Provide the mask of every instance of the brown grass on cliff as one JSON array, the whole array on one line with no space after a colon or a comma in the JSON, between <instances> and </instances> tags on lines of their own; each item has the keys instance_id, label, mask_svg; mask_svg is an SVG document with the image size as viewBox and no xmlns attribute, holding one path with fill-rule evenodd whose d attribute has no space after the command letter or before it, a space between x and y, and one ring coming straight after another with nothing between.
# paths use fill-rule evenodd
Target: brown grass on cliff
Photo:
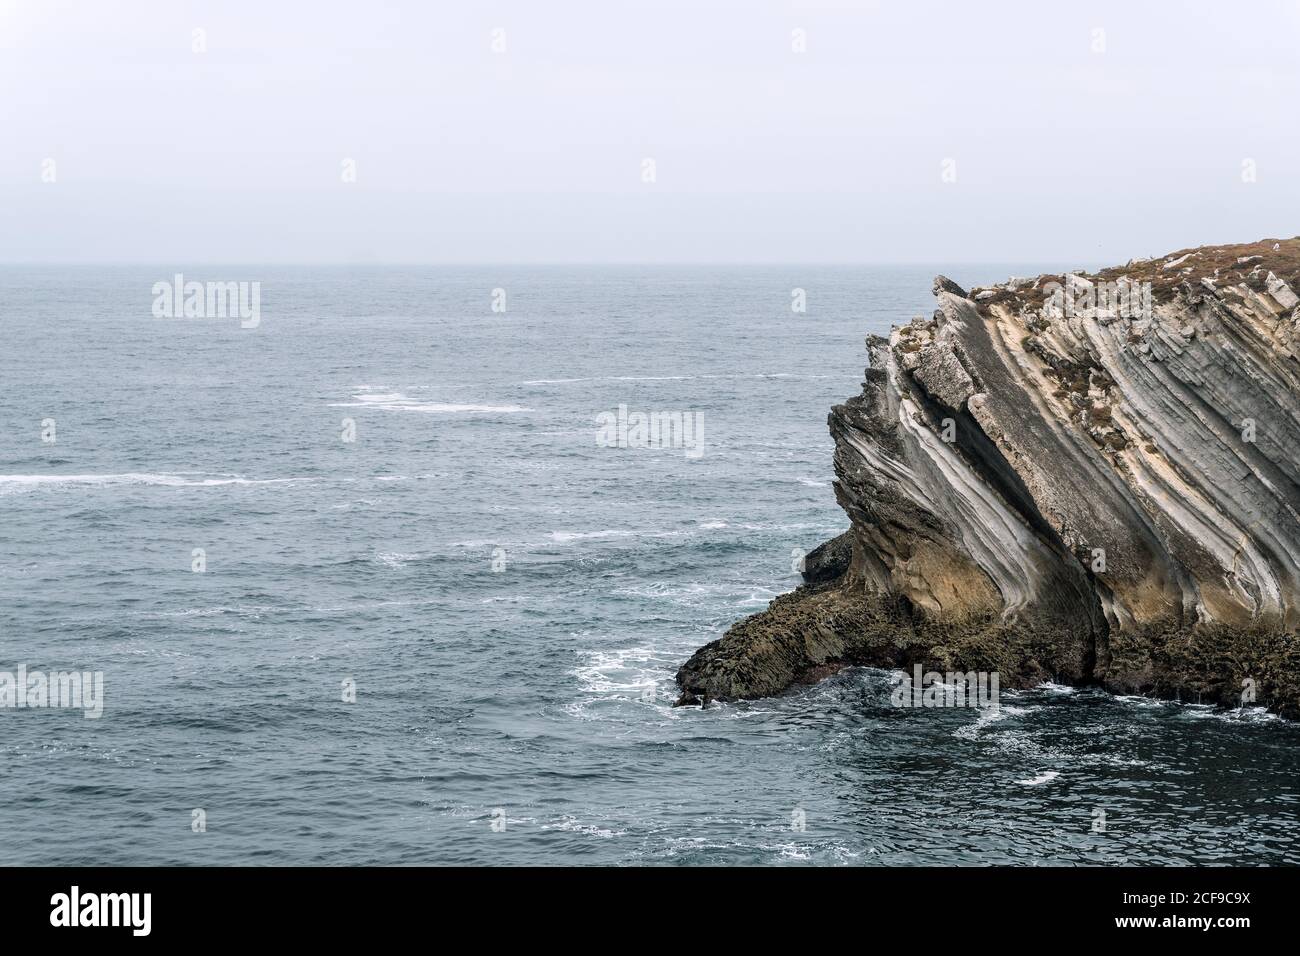
<instances>
[{"instance_id":1,"label":"brown grass on cliff","mask_svg":"<svg viewBox=\"0 0 1300 956\"><path fill-rule=\"evenodd\" d=\"M1115 282L1124 277L1133 282L1151 282L1153 300L1158 303L1169 301L1183 282L1199 283L1202 278L1213 279L1217 288L1223 289L1242 284L1258 293L1266 292L1266 281L1270 271L1300 295L1300 236L1288 239L1265 239L1250 243L1185 248L1165 255L1108 268L1095 272L1079 271L1071 273L1091 281ZM1036 310L1042 308L1047 296L1046 287L1050 282L1065 285L1065 274L1045 274L1014 292L998 286L979 287L971 293L993 290L995 295L978 300L981 309L996 304L1018 304ZM1166 267L1184 257L1185 261Z\"/></svg>"}]
</instances>

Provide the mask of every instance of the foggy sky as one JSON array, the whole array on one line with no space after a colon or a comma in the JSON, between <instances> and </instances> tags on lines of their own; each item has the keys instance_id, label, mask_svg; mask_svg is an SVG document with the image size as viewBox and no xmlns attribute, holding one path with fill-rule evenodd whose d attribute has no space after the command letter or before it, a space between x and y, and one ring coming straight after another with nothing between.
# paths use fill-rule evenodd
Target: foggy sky
<instances>
[{"instance_id":1,"label":"foggy sky","mask_svg":"<svg viewBox=\"0 0 1300 956\"><path fill-rule=\"evenodd\" d=\"M962 262L1067 260L1098 265L1207 243L1299 234L1300 0L1177 3L857 2L691 0L419 3L127 0L73 3L0 0L0 262ZM943 162L955 159L956 182L942 182ZM791 49L795 29L806 31L806 53ZM355 161L356 182L342 182L344 160ZM645 159L654 159L656 182L643 182ZM196 28L204 31L207 52L193 52ZM491 48L497 28L504 30L505 53Z\"/></svg>"}]
</instances>

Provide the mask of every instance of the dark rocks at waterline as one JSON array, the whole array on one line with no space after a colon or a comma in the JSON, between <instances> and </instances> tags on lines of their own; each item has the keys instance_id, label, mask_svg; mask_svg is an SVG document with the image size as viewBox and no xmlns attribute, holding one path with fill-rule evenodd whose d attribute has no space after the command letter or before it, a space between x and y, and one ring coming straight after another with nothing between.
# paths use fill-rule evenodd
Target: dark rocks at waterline
<instances>
[{"instance_id":1,"label":"dark rocks at waterline","mask_svg":"<svg viewBox=\"0 0 1300 956\"><path fill-rule=\"evenodd\" d=\"M821 584L836 580L846 572L852 561L852 531L847 531L842 534L818 546L805 557L801 573L805 584Z\"/></svg>"}]
</instances>

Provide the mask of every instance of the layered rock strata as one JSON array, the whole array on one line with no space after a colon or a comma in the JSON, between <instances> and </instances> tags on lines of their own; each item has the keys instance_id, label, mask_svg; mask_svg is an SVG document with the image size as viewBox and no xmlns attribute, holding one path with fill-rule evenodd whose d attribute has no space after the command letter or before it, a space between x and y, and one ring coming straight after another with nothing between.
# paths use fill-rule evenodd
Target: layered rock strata
<instances>
[{"instance_id":1,"label":"layered rock strata","mask_svg":"<svg viewBox=\"0 0 1300 956\"><path fill-rule=\"evenodd\" d=\"M936 312L866 340L870 361L861 393L831 410L836 496L851 522L847 532L808 555L803 585L694 654L677 675L684 692L721 699L763 697L847 665L1000 672L1003 688L1051 681L1233 705L1255 702L1294 716L1300 713L1300 287L1300 238L1188 250L1103 271L1017 279L967 292L943 276L935 279Z\"/></svg>"}]
</instances>

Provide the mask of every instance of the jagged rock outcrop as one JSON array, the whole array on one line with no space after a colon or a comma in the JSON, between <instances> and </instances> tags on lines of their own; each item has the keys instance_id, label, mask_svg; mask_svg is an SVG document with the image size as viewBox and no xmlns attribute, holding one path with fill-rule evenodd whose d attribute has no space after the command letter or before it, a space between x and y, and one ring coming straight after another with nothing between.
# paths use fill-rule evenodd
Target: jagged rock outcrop
<instances>
[{"instance_id":1,"label":"jagged rock outcrop","mask_svg":"<svg viewBox=\"0 0 1300 956\"><path fill-rule=\"evenodd\" d=\"M769 695L847 664L1000 671L1003 687L1025 686L1045 679L1235 705L1250 700L1300 716L1300 326L1300 239L1186 250L1099 273L1017 279L968 293L942 276L935 281L936 312L866 341L871 360L861 394L832 409L828 422L835 441L836 497L851 521L850 531L809 555L803 585L696 653L677 674L684 690L723 699Z\"/></svg>"}]
</instances>

